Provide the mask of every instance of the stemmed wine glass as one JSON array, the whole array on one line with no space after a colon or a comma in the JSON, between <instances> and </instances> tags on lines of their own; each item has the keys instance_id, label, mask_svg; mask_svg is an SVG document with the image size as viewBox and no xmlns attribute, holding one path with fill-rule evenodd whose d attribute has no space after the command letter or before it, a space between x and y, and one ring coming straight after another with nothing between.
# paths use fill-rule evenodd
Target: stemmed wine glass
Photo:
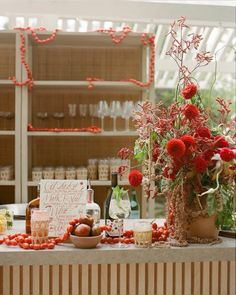
<instances>
[{"instance_id":1,"label":"stemmed wine glass","mask_svg":"<svg viewBox=\"0 0 236 295\"><path fill-rule=\"evenodd\" d=\"M63 121L62 120L64 117L65 116L63 112L54 112L53 115L54 118L58 120L58 127L60 130L61 125L60 127L61 124L59 123Z\"/></svg>"},{"instance_id":2,"label":"stemmed wine glass","mask_svg":"<svg viewBox=\"0 0 236 295\"><path fill-rule=\"evenodd\" d=\"M122 110L121 106L120 101L112 101L110 105L110 117L113 118L113 131L116 131L117 130L116 125L116 118L122 115Z\"/></svg>"},{"instance_id":3,"label":"stemmed wine glass","mask_svg":"<svg viewBox=\"0 0 236 295\"><path fill-rule=\"evenodd\" d=\"M126 101L124 102L122 108L123 106L122 118L126 119L125 120L125 130L128 131L129 131L129 122L131 115L132 117L132 112L134 109L134 105L133 101Z\"/></svg>"},{"instance_id":4,"label":"stemmed wine glass","mask_svg":"<svg viewBox=\"0 0 236 295\"><path fill-rule=\"evenodd\" d=\"M98 117L101 118L101 128L104 132L104 117L109 115L109 108L107 102L103 100L101 100L100 102L99 100L98 107Z\"/></svg>"},{"instance_id":5,"label":"stemmed wine glass","mask_svg":"<svg viewBox=\"0 0 236 295\"><path fill-rule=\"evenodd\" d=\"M44 122L48 117L48 113L46 112L37 112L37 115L36 113L38 120L39 118L42 122L43 127L46 127L44 126Z\"/></svg>"},{"instance_id":6,"label":"stemmed wine glass","mask_svg":"<svg viewBox=\"0 0 236 295\"><path fill-rule=\"evenodd\" d=\"M73 118L75 118L77 113L77 105L75 104L68 104L68 114L71 119L71 125L73 129L74 127L74 122Z\"/></svg>"},{"instance_id":7,"label":"stemmed wine glass","mask_svg":"<svg viewBox=\"0 0 236 295\"><path fill-rule=\"evenodd\" d=\"M129 198L128 191L126 191L121 188L121 190L118 186L114 188L113 189L109 209L109 215L113 220L114 218L113 223L116 223L119 230L119 243L112 246L120 248L127 247L127 245L120 242L121 232L123 229L123 220L129 217L129 216L131 212L131 207Z\"/></svg>"},{"instance_id":8,"label":"stemmed wine glass","mask_svg":"<svg viewBox=\"0 0 236 295\"><path fill-rule=\"evenodd\" d=\"M81 123L82 127L84 127L83 124L84 126L83 122L87 114L87 104L79 104L79 113L82 120L82 125Z\"/></svg>"},{"instance_id":9,"label":"stemmed wine glass","mask_svg":"<svg viewBox=\"0 0 236 295\"><path fill-rule=\"evenodd\" d=\"M98 110L98 105L96 104L89 104L89 115L91 118L91 126L95 125L94 124L94 121L97 116Z\"/></svg>"}]
</instances>

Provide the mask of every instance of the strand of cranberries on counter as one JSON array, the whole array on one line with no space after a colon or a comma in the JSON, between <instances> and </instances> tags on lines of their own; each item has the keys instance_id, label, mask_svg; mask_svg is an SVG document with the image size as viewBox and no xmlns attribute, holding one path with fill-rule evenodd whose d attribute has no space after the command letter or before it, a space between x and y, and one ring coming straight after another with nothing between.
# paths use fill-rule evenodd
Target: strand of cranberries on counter
<instances>
[{"instance_id":1,"label":"strand of cranberries on counter","mask_svg":"<svg viewBox=\"0 0 236 295\"><path fill-rule=\"evenodd\" d=\"M169 231L167 226L167 222L165 221L163 226L159 226L155 223L153 221L152 226L152 241L153 243L157 242L166 241L169 236ZM105 237L101 239L101 243L105 243L110 244L118 243L119 241L122 243L129 244L133 244L134 242L134 231L130 229L125 231L124 230L123 237L119 238L115 237L116 238L109 237Z\"/></svg>"},{"instance_id":2,"label":"strand of cranberries on counter","mask_svg":"<svg viewBox=\"0 0 236 295\"><path fill-rule=\"evenodd\" d=\"M29 234L23 233L7 234L4 238L0 238L0 244L4 244L8 246L17 246L21 248L26 250L30 249L35 250L54 249L55 245L65 242L68 239L74 228L74 226L80 222L80 218L74 218L74 219L70 221L65 233L59 237L53 238L49 238L47 243L39 244L33 244L32 242L32 238ZM108 226L100 226L101 231L110 231L112 227Z\"/></svg>"}]
</instances>

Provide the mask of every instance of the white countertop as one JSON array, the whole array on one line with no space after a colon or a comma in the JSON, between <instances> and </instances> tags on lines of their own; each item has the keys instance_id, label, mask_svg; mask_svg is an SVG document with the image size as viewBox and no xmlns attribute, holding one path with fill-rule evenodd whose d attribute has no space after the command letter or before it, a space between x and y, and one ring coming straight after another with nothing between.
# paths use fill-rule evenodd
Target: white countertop
<instances>
[{"instance_id":1,"label":"white countertop","mask_svg":"<svg viewBox=\"0 0 236 295\"><path fill-rule=\"evenodd\" d=\"M100 244L94 249L79 249L74 247L74 245L69 243L57 245L54 250L41 250L37 251L33 250L25 250L18 247L0 245L0 265L20 265L71 264L85 264L130 263L143 263L166 262L184 262L207 261L218 261L222 260L227 261L235 261L235 253L236 239L222 238L223 242L218 244L212 245L193 244L187 247L179 248L180 247L162 248L154 248L143 249L137 248L133 245L129 245L128 248L117 249L107 244ZM13 230L10 232L24 232L24 221L15 221ZM125 224L126 227L130 227L131 220L127 220ZM158 220L158 224L162 224L162 220Z\"/></svg>"}]
</instances>

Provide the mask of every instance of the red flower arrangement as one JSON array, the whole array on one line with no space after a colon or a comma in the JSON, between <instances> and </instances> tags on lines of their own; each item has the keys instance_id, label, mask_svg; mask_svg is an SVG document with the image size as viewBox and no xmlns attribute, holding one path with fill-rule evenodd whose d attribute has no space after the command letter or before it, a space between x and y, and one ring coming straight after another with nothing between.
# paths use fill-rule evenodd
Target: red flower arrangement
<instances>
[{"instance_id":1,"label":"red flower arrangement","mask_svg":"<svg viewBox=\"0 0 236 295\"><path fill-rule=\"evenodd\" d=\"M173 40L167 54L176 61L179 71L179 81L176 91L175 101L167 108L160 102L154 106L149 102L143 102L140 106L140 110L134 114L134 120L139 136L135 143L134 152L134 157L143 167L143 176L142 185L147 197L167 196L167 209L171 208L174 215L173 236L181 245L186 245L189 240L187 236L188 227L191 221L198 216L205 217L217 214L217 224L221 226L226 225L230 227L233 225L232 214L234 177L236 164L235 155L235 134L232 121L228 120L230 112L230 103L220 98L215 99L219 106L218 122L213 121L211 114L205 110L199 88L191 77L192 72L199 67L208 65L212 58L208 52L201 52L196 54L196 65L191 69L184 65L185 55L192 49L197 50L202 37L197 34L185 34L188 39L183 39L183 29L190 29L185 23L184 17L171 25L170 34ZM191 99L191 104L185 101ZM177 33L178 28L182 33Z\"/></svg>"},{"instance_id":2,"label":"red flower arrangement","mask_svg":"<svg viewBox=\"0 0 236 295\"><path fill-rule=\"evenodd\" d=\"M187 84L186 85L182 91L182 95L184 98L185 99L191 99L197 92L197 86L195 84L191 83Z\"/></svg>"},{"instance_id":3,"label":"red flower arrangement","mask_svg":"<svg viewBox=\"0 0 236 295\"><path fill-rule=\"evenodd\" d=\"M129 173L128 178L129 182L131 186L135 187L140 185L142 182L142 178L143 176L141 172L137 170L133 170Z\"/></svg>"}]
</instances>

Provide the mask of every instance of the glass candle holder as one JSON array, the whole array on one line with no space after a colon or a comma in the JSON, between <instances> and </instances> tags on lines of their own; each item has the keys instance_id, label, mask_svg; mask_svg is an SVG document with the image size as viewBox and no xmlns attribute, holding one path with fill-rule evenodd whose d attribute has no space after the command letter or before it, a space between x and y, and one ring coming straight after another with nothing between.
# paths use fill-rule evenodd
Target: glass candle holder
<instances>
[{"instance_id":1,"label":"glass candle holder","mask_svg":"<svg viewBox=\"0 0 236 295\"><path fill-rule=\"evenodd\" d=\"M66 170L66 179L70 179L71 180L76 179L76 171L75 167L68 167Z\"/></svg>"},{"instance_id":2,"label":"glass candle holder","mask_svg":"<svg viewBox=\"0 0 236 295\"><path fill-rule=\"evenodd\" d=\"M76 170L77 175L77 179L82 180L87 180L88 176L88 172L86 167L78 167Z\"/></svg>"},{"instance_id":3,"label":"glass candle holder","mask_svg":"<svg viewBox=\"0 0 236 295\"><path fill-rule=\"evenodd\" d=\"M42 167L33 167L32 172L32 181L40 181L43 177L43 171Z\"/></svg>"},{"instance_id":4,"label":"glass candle holder","mask_svg":"<svg viewBox=\"0 0 236 295\"><path fill-rule=\"evenodd\" d=\"M110 170L109 164L109 160L105 159L100 159L98 165L98 176L99 180L101 180L105 181L109 180L109 168Z\"/></svg>"},{"instance_id":5,"label":"glass candle holder","mask_svg":"<svg viewBox=\"0 0 236 295\"><path fill-rule=\"evenodd\" d=\"M62 166L58 166L60 167L56 167L55 170L55 179L65 179L65 168Z\"/></svg>"},{"instance_id":6,"label":"glass candle holder","mask_svg":"<svg viewBox=\"0 0 236 295\"><path fill-rule=\"evenodd\" d=\"M43 170L43 179L54 179L55 171L53 167L45 167Z\"/></svg>"},{"instance_id":7,"label":"glass candle holder","mask_svg":"<svg viewBox=\"0 0 236 295\"><path fill-rule=\"evenodd\" d=\"M139 247L143 248L150 247L152 243L152 226L150 222L146 221L139 221L134 223L134 228L133 226L134 234L134 241L136 246Z\"/></svg>"},{"instance_id":8,"label":"glass candle holder","mask_svg":"<svg viewBox=\"0 0 236 295\"><path fill-rule=\"evenodd\" d=\"M88 178L91 180L97 180L98 178L98 170L97 159L89 159L88 162L88 168L87 166L88 172Z\"/></svg>"},{"instance_id":9,"label":"glass candle holder","mask_svg":"<svg viewBox=\"0 0 236 295\"><path fill-rule=\"evenodd\" d=\"M31 212L31 229L32 243L35 244L40 244L47 243L48 239L49 224L49 220L50 220L48 211L45 209L32 209Z\"/></svg>"}]
</instances>

